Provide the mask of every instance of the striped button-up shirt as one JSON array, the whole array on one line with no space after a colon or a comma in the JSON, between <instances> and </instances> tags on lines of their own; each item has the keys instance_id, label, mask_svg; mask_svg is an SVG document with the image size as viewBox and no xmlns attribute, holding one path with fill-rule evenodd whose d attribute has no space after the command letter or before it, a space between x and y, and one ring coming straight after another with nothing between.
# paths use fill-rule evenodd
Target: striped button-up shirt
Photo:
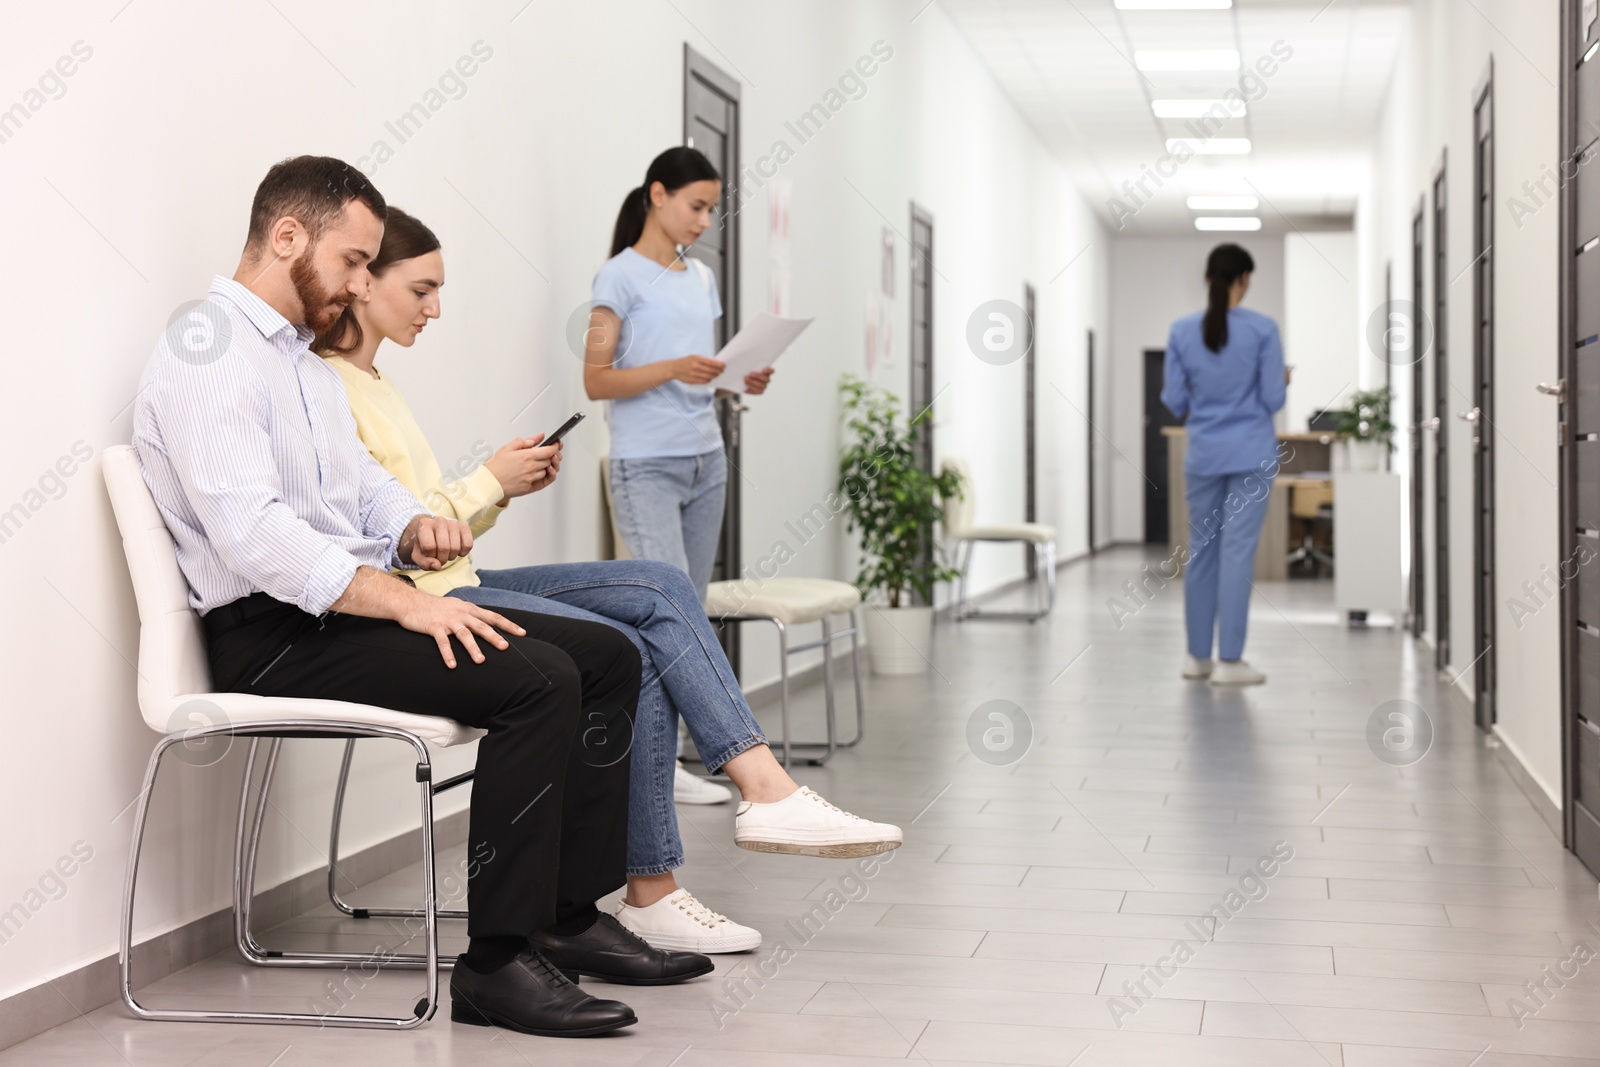
<instances>
[{"instance_id":1,"label":"striped button-up shirt","mask_svg":"<svg viewBox=\"0 0 1600 1067\"><path fill-rule=\"evenodd\" d=\"M143 375L134 414L133 444L145 479L175 541L179 563L190 587L190 604L201 613L259 591L313 614L327 610L347 588L361 564L385 571L402 565L396 554L400 536L413 516L428 513L409 491L373 459L360 440L338 372L310 350L311 330L292 323L237 281L215 277L207 299L167 329Z\"/></svg>"}]
</instances>

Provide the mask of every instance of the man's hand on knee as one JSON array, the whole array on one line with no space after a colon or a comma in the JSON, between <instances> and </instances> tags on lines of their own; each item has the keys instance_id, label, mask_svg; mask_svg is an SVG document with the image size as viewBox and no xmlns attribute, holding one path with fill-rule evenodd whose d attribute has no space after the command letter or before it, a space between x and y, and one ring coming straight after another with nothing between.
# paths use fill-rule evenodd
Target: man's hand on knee
<instances>
[{"instance_id":1,"label":"man's hand on knee","mask_svg":"<svg viewBox=\"0 0 1600 1067\"><path fill-rule=\"evenodd\" d=\"M407 630L433 635L446 665L452 669L458 666L451 638L458 640L475 663L482 663L486 660L476 640L480 637L499 650L506 650L509 644L499 630L518 636L524 636L526 631L514 622L493 611L457 598L419 593L410 599L395 620Z\"/></svg>"}]
</instances>

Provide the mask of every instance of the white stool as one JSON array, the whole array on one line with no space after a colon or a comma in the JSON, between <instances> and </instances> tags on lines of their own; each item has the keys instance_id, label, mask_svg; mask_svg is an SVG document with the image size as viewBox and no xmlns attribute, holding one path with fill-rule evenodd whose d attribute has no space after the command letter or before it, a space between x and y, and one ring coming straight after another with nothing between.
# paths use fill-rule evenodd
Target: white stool
<instances>
[{"instance_id":1,"label":"white stool","mask_svg":"<svg viewBox=\"0 0 1600 1067\"><path fill-rule=\"evenodd\" d=\"M972 619L1018 619L1032 622L1047 615L1053 609L1056 579L1056 531L1053 526L1037 523L974 525L975 491L969 466L961 459L947 458L942 465L961 474L965 491L963 498L946 500L944 522L946 536L955 542L955 567L960 573L955 619ZM1038 608L1030 612L981 612L968 606L968 575L975 546L978 542L1022 543L1028 545L1035 572Z\"/></svg>"},{"instance_id":2,"label":"white stool","mask_svg":"<svg viewBox=\"0 0 1600 1067\"><path fill-rule=\"evenodd\" d=\"M123 541L140 620L138 704L146 723L161 734L149 762L137 806L124 889L120 927L120 988L123 1001L137 1017L164 1021L247 1022L407 1030L429 1021L437 1008L439 971L454 964L438 957L437 919L462 914L439 911L436 901L432 797L471 778L471 772L434 784L428 744L446 747L472 742L486 733L445 718L338 701L212 692L200 618L188 605L188 586L177 564L173 541L144 481L133 448L119 444L103 451L103 473ZM385 957L380 966L426 970L426 991L411 1013L400 1017L254 1011L151 1009L136 1002L132 990L133 912L137 871L150 800L162 756L174 745L234 736L251 738L237 816L233 874L235 942L242 956L254 965L323 968L380 965L371 953L267 951L256 942L249 927L256 861L269 790L283 738L324 737L347 739L345 769L355 737L383 737L409 744L416 754L422 833L422 908L388 913L422 918L426 952ZM261 740L269 741L253 815L250 801ZM342 771L338 798L342 807L344 776ZM206 725L177 728L198 719ZM332 834L337 848L337 809Z\"/></svg>"},{"instance_id":3,"label":"white stool","mask_svg":"<svg viewBox=\"0 0 1600 1067\"><path fill-rule=\"evenodd\" d=\"M777 628L780 654L780 699L784 766L790 766L793 747L827 749L821 756L804 757L813 765L820 766L839 748L857 746L864 735L864 713L856 611L862 601L856 588L847 582L799 577L712 582L708 587L706 608L709 619L724 622L768 621ZM791 741L789 721L789 686L788 659L791 655L822 648L827 732L826 742ZM856 708L856 736L846 743L837 740L832 642L846 636L850 637ZM821 640L790 646L787 640L789 627L813 622L821 623ZM832 630L831 616L842 614L850 616L850 625L842 630Z\"/></svg>"}]
</instances>

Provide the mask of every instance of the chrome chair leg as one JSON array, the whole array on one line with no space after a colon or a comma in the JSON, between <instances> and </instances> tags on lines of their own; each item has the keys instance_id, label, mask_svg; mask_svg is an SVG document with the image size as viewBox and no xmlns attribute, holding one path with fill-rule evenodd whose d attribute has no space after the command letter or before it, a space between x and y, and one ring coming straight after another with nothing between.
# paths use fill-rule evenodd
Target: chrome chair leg
<instances>
[{"instance_id":1,"label":"chrome chair leg","mask_svg":"<svg viewBox=\"0 0 1600 1067\"><path fill-rule=\"evenodd\" d=\"M1010 620L1034 622L1050 613L1053 608L1055 581L1054 567L1055 551L1053 542L1027 542L1030 558L1034 564L1035 576L1030 583L1036 603L1031 610L1013 611L995 611L981 610L970 606L967 589L967 583L976 541L964 541L958 546L957 569L961 572L958 582L957 619ZM959 552L962 546L968 549L963 557Z\"/></svg>"},{"instance_id":2,"label":"chrome chair leg","mask_svg":"<svg viewBox=\"0 0 1600 1067\"><path fill-rule=\"evenodd\" d=\"M795 748L823 748L826 752L817 756L801 756L810 764L821 767L840 748L857 746L864 735L864 703L859 638L861 623L853 607L849 612L851 624L846 630L834 632L830 618L821 619L822 635L821 640L789 646L787 625L771 615L718 615L712 620L723 623L766 621L772 623L778 631L780 670L780 707L782 738L782 765L791 766ZM823 668L828 738L824 741L794 740L790 727L789 684L789 660L791 656L819 648L825 652ZM833 643L847 636L850 638L853 682L856 704L856 736L848 741L839 741L837 722L836 672L833 662ZM441 911L441 917L451 917L451 913Z\"/></svg>"},{"instance_id":3,"label":"chrome chair leg","mask_svg":"<svg viewBox=\"0 0 1600 1067\"><path fill-rule=\"evenodd\" d=\"M783 741L783 766L787 769L792 764L792 751L789 712L789 684L787 630L781 619L773 618L769 620L777 627L780 656L780 695L781 725Z\"/></svg>"},{"instance_id":4,"label":"chrome chair leg","mask_svg":"<svg viewBox=\"0 0 1600 1067\"><path fill-rule=\"evenodd\" d=\"M358 907L348 903L340 897L337 886L339 853L339 840L342 821L342 814L356 738L349 738L347 742L336 787L328 852L328 893L331 904L342 913L356 919L419 917L422 911L416 909ZM436 913L440 919L467 919L469 913L463 909L439 908ZM435 794L462 782L474 772L469 772L464 776L458 776L433 788Z\"/></svg>"},{"instance_id":5,"label":"chrome chair leg","mask_svg":"<svg viewBox=\"0 0 1600 1067\"><path fill-rule=\"evenodd\" d=\"M820 766L833 756L837 749L836 701L834 687L835 680L833 659L831 623L828 617L824 616L820 621L821 633L821 650L824 658L823 664L826 732L826 752L822 757L809 760L813 765Z\"/></svg>"},{"instance_id":6,"label":"chrome chair leg","mask_svg":"<svg viewBox=\"0 0 1600 1067\"><path fill-rule=\"evenodd\" d=\"M857 613L860 608L852 608L850 612L850 635L853 684L856 709L856 736L852 741L842 743L844 747L852 747L859 744L864 736L864 705L858 636L862 622Z\"/></svg>"},{"instance_id":7,"label":"chrome chair leg","mask_svg":"<svg viewBox=\"0 0 1600 1067\"><path fill-rule=\"evenodd\" d=\"M958 592L956 614L956 620L961 621L968 617L969 610L968 593L968 575L975 546L975 542L968 540L959 540L956 547L956 567L959 573L957 588Z\"/></svg>"},{"instance_id":8,"label":"chrome chair leg","mask_svg":"<svg viewBox=\"0 0 1600 1067\"><path fill-rule=\"evenodd\" d=\"M241 956L249 962L260 964L270 953L255 941L251 927L256 865L262 828L271 785L282 743L282 738L268 738L267 753L256 803L252 814L249 801L261 738L252 739L242 780L239 811L236 827L234 877L234 930L235 944Z\"/></svg>"},{"instance_id":9,"label":"chrome chair leg","mask_svg":"<svg viewBox=\"0 0 1600 1067\"><path fill-rule=\"evenodd\" d=\"M170 734L159 740L150 758L136 812L124 885L119 944L119 982L122 1001L136 1017L152 1020L299 1025L407 1030L429 1021L437 1009L439 969L435 908L431 770L426 745L412 734L384 727L321 721L284 720L239 726L228 724ZM409 1015L399 1017L288 1012L170 1009L149 1008L139 1003L132 990L133 923L138 867L154 786L164 754L173 744L229 734L253 739L241 793L234 854L235 898L250 892L261 820L277 748L285 734L386 737L411 743L418 756L417 770L423 819L424 930L427 952L409 965L426 970L425 994ZM406 966L401 957L377 957L372 954L283 954L268 956L264 962L293 966L345 966L354 961L371 967ZM257 741L272 738L261 794L252 817L248 798L257 754ZM237 940L253 944L246 921Z\"/></svg>"}]
</instances>

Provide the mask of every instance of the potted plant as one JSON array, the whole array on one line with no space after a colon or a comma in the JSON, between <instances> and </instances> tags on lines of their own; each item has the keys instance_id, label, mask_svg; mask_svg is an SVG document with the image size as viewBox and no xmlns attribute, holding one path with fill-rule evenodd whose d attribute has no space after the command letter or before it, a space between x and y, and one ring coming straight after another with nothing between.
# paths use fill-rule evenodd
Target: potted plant
<instances>
[{"instance_id":1,"label":"potted plant","mask_svg":"<svg viewBox=\"0 0 1600 1067\"><path fill-rule=\"evenodd\" d=\"M927 409L907 422L901 416L899 399L876 386L847 374L841 378L840 387L847 439L841 459L838 489L846 501L847 528L860 534L861 566L855 582L866 603L866 637L874 672L886 674L920 673L928 668L932 637L934 588L939 581L956 579L959 573L948 566L935 533L946 499L960 499L963 479L955 471L925 472L916 460L920 433L931 415Z\"/></svg>"},{"instance_id":2,"label":"potted plant","mask_svg":"<svg viewBox=\"0 0 1600 1067\"><path fill-rule=\"evenodd\" d=\"M1347 469L1369 471L1383 470L1392 447L1396 427L1391 420L1392 388L1386 385L1375 390L1355 392L1351 397L1348 408L1337 413L1335 429L1341 436L1341 444L1345 452Z\"/></svg>"}]
</instances>

